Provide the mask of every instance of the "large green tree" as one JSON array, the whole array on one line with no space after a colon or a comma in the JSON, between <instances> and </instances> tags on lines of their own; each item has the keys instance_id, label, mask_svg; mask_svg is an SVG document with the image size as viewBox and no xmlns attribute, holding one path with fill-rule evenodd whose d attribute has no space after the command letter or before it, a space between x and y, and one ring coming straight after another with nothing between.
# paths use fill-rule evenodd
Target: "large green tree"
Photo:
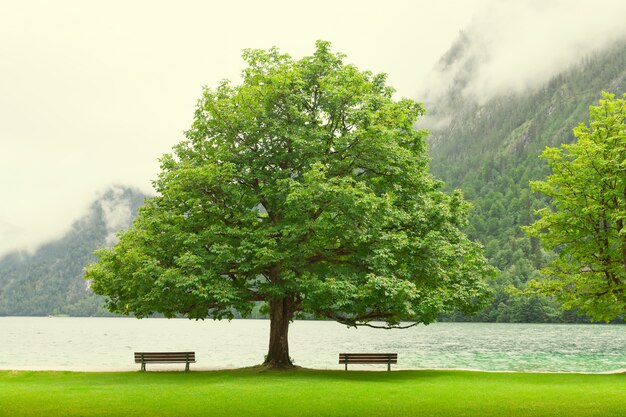
<instances>
[{"instance_id":1,"label":"large green tree","mask_svg":"<svg viewBox=\"0 0 626 417\"><path fill-rule=\"evenodd\" d=\"M552 207L539 210L540 218L531 226L527 228L529 234L540 237L545 247L556 250L559 255L544 272L550 279L541 283L532 282L530 287L542 292L556 295L569 308L577 308L598 320L609 320L623 315L626 307L626 97L620 100L605 92L598 106L591 106L589 125L582 123L572 131L578 140L572 144L565 144L558 148L546 148L542 155L548 162L553 172L545 181L530 182L533 189L552 197Z\"/></svg>"},{"instance_id":2,"label":"large green tree","mask_svg":"<svg viewBox=\"0 0 626 417\"><path fill-rule=\"evenodd\" d=\"M469 241L460 229L465 225L467 206L458 192L448 195L440 191L442 184L429 175L424 131L414 130L413 123L424 111L422 105L407 99L396 101L384 75L361 71L343 62L343 55L331 52L329 43L319 41L314 54L297 60L276 50L246 50L243 56L247 63L240 86L224 81L214 90L205 88L196 110L193 125L173 153L162 158L162 171L154 184L157 194L142 207L133 227L121 234L118 245L98 251L99 261L88 266L86 274L95 292L107 296L110 311L144 317L158 311L168 317L183 315L193 319L230 318L235 310L246 316L257 302L264 302L271 321L269 348L265 364L272 367L291 367L288 345L288 327L293 318L303 314L332 319L350 326L405 327L411 323L431 323L440 312L458 309L475 312L487 297L485 277L491 273L478 244Z\"/></svg>"}]
</instances>

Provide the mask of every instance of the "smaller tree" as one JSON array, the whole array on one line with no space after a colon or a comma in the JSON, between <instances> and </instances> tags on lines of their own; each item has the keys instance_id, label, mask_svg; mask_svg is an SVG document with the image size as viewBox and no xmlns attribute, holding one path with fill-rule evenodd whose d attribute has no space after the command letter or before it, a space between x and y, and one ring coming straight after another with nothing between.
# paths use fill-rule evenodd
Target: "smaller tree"
<instances>
[{"instance_id":1,"label":"smaller tree","mask_svg":"<svg viewBox=\"0 0 626 417\"><path fill-rule=\"evenodd\" d=\"M552 197L552 207L538 210L539 220L525 229L529 235L540 237L545 248L556 250L558 257L542 272L551 279L543 282L531 281L530 289L546 294L554 294L568 308L578 308L595 319L607 321L623 315L626 307L626 95L621 99L616 99L614 95L604 92L598 106L591 106L589 126L582 123L573 130L577 143L563 145L559 148L546 148L540 157L547 159L553 173L544 181L531 181L531 188Z\"/></svg>"}]
</instances>

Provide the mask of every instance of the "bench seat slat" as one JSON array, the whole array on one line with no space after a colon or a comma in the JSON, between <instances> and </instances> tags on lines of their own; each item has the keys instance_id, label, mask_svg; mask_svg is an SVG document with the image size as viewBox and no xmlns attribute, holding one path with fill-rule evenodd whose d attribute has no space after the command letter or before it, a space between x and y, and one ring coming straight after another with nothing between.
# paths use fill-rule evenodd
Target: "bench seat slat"
<instances>
[{"instance_id":1,"label":"bench seat slat","mask_svg":"<svg viewBox=\"0 0 626 417\"><path fill-rule=\"evenodd\" d=\"M191 356L189 357L195 356L195 352L174 352L170 353L164 352L135 352L135 357L140 357L142 356L147 358L148 357L182 357Z\"/></svg>"},{"instance_id":2,"label":"bench seat slat","mask_svg":"<svg viewBox=\"0 0 626 417\"><path fill-rule=\"evenodd\" d=\"M142 356L147 357L162 357L160 356L169 357L185 357L186 355L193 356L195 352L174 352L170 353L164 352L135 352L135 356L138 357Z\"/></svg>"},{"instance_id":3,"label":"bench seat slat","mask_svg":"<svg viewBox=\"0 0 626 417\"><path fill-rule=\"evenodd\" d=\"M148 361L149 360L185 360L188 358L184 357L180 357L176 356L178 357L143 357L143 361L144 360ZM189 356L188 359L190 360L194 360L195 358L191 356ZM141 360L142 358L140 357L136 357L137 360Z\"/></svg>"},{"instance_id":4,"label":"bench seat slat","mask_svg":"<svg viewBox=\"0 0 626 417\"><path fill-rule=\"evenodd\" d=\"M348 356L351 358L368 358L375 357L373 358L380 357L397 357L397 354L340 354L341 357L345 357Z\"/></svg>"},{"instance_id":5,"label":"bench seat slat","mask_svg":"<svg viewBox=\"0 0 626 417\"><path fill-rule=\"evenodd\" d=\"M350 356L341 356L340 359L343 360L347 359L352 360L369 360L386 359L384 360L390 359L395 360L398 358L393 356L388 356L384 355L386 356L360 356L356 357Z\"/></svg>"},{"instance_id":6,"label":"bench seat slat","mask_svg":"<svg viewBox=\"0 0 626 417\"><path fill-rule=\"evenodd\" d=\"M340 354L340 360L346 360L346 358L349 360L380 360L384 359L385 360L389 359L393 360L397 360L397 354L394 355L390 354L386 354L376 355L372 354L366 355L360 354L362 355L350 354Z\"/></svg>"}]
</instances>

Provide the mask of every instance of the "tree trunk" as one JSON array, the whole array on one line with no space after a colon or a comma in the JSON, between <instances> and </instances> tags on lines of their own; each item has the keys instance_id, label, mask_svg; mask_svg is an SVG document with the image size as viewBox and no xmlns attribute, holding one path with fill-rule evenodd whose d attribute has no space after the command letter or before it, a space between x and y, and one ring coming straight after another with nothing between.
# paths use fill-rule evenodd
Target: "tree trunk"
<instances>
[{"instance_id":1,"label":"tree trunk","mask_svg":"<svg viewBox=\"0 0 626 417\"><path fill-rule=\"evenodd\" d=\"M270 336L268 353L265 360L264 365L271 368L292 368L293 366L289 357L288 334L289 324L293 314L292 309L292 302L289 296L284 298L271 300L269 304L270 310Z\"/></svg>"}]
</instances>

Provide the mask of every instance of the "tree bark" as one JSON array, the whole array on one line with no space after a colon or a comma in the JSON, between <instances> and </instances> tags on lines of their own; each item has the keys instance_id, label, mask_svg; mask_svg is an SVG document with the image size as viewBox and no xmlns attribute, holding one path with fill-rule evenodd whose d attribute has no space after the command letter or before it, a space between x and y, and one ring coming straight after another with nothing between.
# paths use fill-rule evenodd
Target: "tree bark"
<instances>
[{"instance_id":1,"label":"tree bark","mask_svg":"<svg viewBox=\"0 0 626 417\"><path fill-rule=\"evenodd\" d=\"M293 301L288 297L277 299L270 300L270 336L268 353L265 360L264 365L270 368L292 368L293 366L289 356L288 335L289 325L293 315L292 307Z\"/></svg>"}]
</instances>

